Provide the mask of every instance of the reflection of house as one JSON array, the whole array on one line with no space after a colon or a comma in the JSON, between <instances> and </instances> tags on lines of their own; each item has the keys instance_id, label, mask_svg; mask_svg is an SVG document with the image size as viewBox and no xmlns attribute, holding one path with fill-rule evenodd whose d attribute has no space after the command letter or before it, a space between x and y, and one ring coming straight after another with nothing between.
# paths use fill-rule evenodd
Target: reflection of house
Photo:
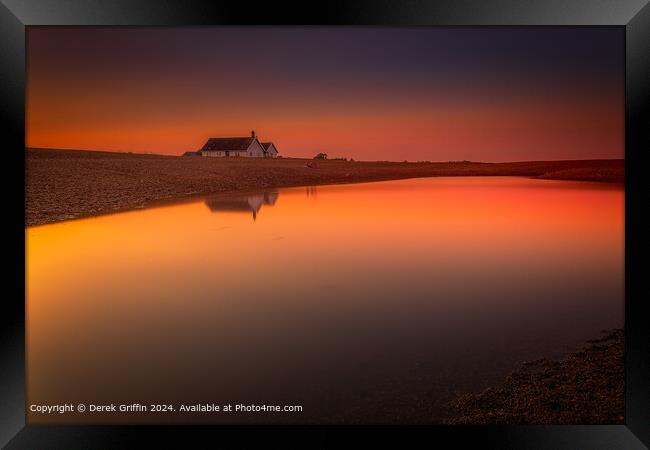
<instances>
[{"instance_id":1,"label":"reflection of house","mask_svg":"<svg viewBox=\"0 0 650 450\"><path fill-rule=\"evenodd\" d=\"M264 149L265 155L265 157L269 157L273 158L277 157L278 153L278 151L274 144L270 142L266 142L261 144Z\"/></svg>"},{"instance_id":2,"label":"reflection of house","mask_svg":"<svg viewBox=\"0 0 650 450\"><path fill-rule=\"evenodd\" d=\"M269 191L267 192L236 196L217 196L206 199L205 203L212 212L252 212L253 219L256 219L257 214L263 205L274 205L279 195L278 191Z\"/></svg>"},{"instance_id":3,"label":"reflection of house","mask_svg":"<svg viewBox=\"0 0 650 450\"><path fill-rule=\"evenodd\" d=\"M256 136L253 130L250 137L209 138L208 140L198 153L202 156L215 157L273 157L277 156L277 150L272 143L267 143L271 149L267 150L259 141Z\"/></svg>"},{"instance_id":4,"label":"reflection of house","mask_svg":"<svg viewBox=\"0 0 650 450\"><path fill-rule=\"evenodd\" d=\"M274 205L276 202L279 195L280 194L276 191L269 191L264 193L264 204L270 205Z\"/></svg>"}]
</instances>

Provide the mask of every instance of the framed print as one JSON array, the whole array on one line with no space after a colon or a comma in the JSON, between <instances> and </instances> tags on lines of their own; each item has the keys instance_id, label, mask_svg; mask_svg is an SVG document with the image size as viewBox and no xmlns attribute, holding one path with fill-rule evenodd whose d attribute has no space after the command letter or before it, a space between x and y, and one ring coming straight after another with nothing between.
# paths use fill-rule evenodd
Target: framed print
<instances>
[{"instance_id":1,"label":"framed print","mask_svg":"<svg viewBox=\"0 0 650 450\"><path fill-rule=\"evenodd\" d=\"M648 143L647 92L650 9L644 0L615 2L419 1L398 3L332 2L283 10L274 5L252 7L231 2L2 1L2 112L8 138L5 154L9 254L3 334L2 444L10 448L101 448L187 445L187 438L249 440L259 433L310 443L312 433L349 429L406 428L430 440L451 439L459 446L502 448L648 448L648 342L639 270L642 194L641 156Z\"/></svg>"}]
</instances>

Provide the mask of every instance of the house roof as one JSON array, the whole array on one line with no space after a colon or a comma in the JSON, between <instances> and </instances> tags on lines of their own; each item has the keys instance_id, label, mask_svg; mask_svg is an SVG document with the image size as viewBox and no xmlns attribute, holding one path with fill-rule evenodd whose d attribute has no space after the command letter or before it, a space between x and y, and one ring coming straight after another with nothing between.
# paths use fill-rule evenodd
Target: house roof
<instances>
[{"instance_id":1,"label":"house roof","mask_svg":"<svg viewBox=\"0 0 650 450\"><path fill-rule=\"evenodd\" d=\"M272 146L272 144L275 148L274 144L271 142L263 142L261 144L265 151L269 150L270 146Z\"/></svg>"},{"instance_id":2,"label":"house roof","mask_svg":"<svg viewBox=\"0 0 650 450\"><path fill-rule=\"evenodd\" d=\"M228 138L209 138L205 145L202 147L201 151L211 150L212 151L246 151L256 138L252 137L232 137Z\"/></svg>"}]
</instances>

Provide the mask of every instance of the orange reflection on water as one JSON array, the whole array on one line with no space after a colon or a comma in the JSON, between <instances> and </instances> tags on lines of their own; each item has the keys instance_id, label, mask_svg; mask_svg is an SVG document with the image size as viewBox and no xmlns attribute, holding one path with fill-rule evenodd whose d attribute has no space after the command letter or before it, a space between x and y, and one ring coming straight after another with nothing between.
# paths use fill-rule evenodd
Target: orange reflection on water
<instances>
[{"instance_id":1,"label":"orange reflection on water","mask_svg":"<svg viewBox=\"0 0 650 450\"><path fill-rule=\"evenodd\" d=\"M201 201L27 228L28 403L49 402L187 401L269 399L289 404L309 403L312 420L320 420L340 406L320 404L368 358L366 365L404 378L410 363L435 354L436 364L447 367L469 343L477 350L463 357L467 364L494 364L490 377L520 358L551 353L579 340L596 337L600 329L623 325L623 188L600 184L493 177L420 179L219 196ZM82 417L96 422L157 421L161 418L124 415ZM79 416L29 416L32 422L81 420ZM219 422L224 418L175 417L164 420ZM463 367L449 376L462 385ZM315 379L323 391L313 392Z\"/></svg>"}]
</instances>

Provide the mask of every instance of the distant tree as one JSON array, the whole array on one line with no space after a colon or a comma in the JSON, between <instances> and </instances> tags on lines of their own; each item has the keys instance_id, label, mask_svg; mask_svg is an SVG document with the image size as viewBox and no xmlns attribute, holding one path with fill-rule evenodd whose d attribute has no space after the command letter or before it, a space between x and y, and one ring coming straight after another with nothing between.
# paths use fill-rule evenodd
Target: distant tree
<instances>
[{"instance_id":1,"label":"distant tree","mask_svg":"<svg viewBox=\"0 0 650 450\"><path fill-rule=\"evenodd\" d=\"M322 152L320 153L319 153L312 159L321 160L326 160L328 157L326 153Z\"/></svg>"}]
</instances>

